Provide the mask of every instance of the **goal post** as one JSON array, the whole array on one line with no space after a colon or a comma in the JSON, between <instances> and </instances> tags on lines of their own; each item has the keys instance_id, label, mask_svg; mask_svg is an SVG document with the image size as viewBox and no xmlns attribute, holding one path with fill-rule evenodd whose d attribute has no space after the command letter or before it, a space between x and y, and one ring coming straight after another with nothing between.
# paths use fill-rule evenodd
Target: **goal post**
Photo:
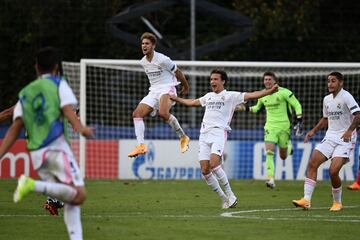
<instances>
[{"instance_id":1,"label":"goal post","mask_svg":"<svg viewBox=\"0 0 360 240\"><path fill-rule=\"evenodd\" d=\"M175 115L186 132L192 139L191 151L183 155L178 154L177 144L177 137L170 127L157 116L145 118L145 139L153 150L141 159L128 159L126 151L136 144L132 118L132 112L141 100L148 92L149 82L138 60L88 59L82 59L80 63L63 62L64 73L80 102L80 118L82 122L95 127L96 138L87 140L74 134L73 147L78 158L83 176L90 178L149 178L158 179L199 177L199 169L188 170L197 166L197 142L201 120L203 115L203 108L194 109L176 104L170 111ZM360 63L270 62L183 61L182 61L175 61L180 70L184 73L188 80L193 79L190 96L200 97L211 91L210 87L209 76L212 69L217 68L225 70L230 80L226 83L226 89L243 92L259 90L263 88L262 76L265 71L273 71L279 79L280 85L291 90L303 105L304 131L313 127L322 116L322 99L327 94L326 77L331 71L340 71L345 77L344 88L350 91L359 103L360 77ZM229 135L224 166L232 178L264 178L264 168L263 127L266 113L235 113L231 124L232 130ZM303 169L315 144L323 138L323 132L319 132L315 137L310 145L303 144L301 139L292 135L295 153L284 163L280 161L276 163L277 178L288 179L300 179L303 175ZM358 163L354 158L344 174L345 179L350 179L354 177ZM181 160L192 161L183 165L173 163ZM359 145L355 149L355 155L357 160ZM257 101L250 101L248 105L253 105ZM162 159L157 166L158 157ZM324 170L324 179L328 178ZM129 176L127 171L132 172Z\"/></svg>"}]
</instances>

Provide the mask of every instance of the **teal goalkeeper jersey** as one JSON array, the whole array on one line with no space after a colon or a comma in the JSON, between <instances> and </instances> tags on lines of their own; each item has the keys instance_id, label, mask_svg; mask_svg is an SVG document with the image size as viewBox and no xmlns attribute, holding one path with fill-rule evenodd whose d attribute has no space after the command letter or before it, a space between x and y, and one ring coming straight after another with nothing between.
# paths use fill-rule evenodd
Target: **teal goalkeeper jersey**
<instances>
[{"instance_id":1,"label":"teal goalkeeper jersey","mask_svg":"<svg viewBox=\"0 0 360 240\"><path fill-rule=\"evenodd\" d=\"M296 115L302 115L302 108L300 103L291 91L280 86L278 91L274 93L258 99L257 104L251 107L250 112L256 113L260 111L264 106L266 111L266 121L265 128L269 129L270 128L274 128L289 129L291 125L290 120L290 113L294 108Z\"/></svg>"}]
</instances>

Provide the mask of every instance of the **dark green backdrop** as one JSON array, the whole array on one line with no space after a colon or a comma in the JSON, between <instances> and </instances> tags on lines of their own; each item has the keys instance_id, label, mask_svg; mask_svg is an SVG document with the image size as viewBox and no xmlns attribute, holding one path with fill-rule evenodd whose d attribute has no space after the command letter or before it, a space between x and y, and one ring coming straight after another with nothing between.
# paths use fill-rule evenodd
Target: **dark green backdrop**
<instances>
[{"instance_id":1,"label":"dark green backdrop","mask_svg":"<svg viewBox=\"0 0 360 240\"><path fill-rule=\"evenodd\" d=\"M33 55L40 46L52 45L61 48L63 52L63 58L68 61L78 61L82 58L110 58L137 59L141 57L141 53L138 47L128 45L112 36L107 27L106 21L117 13L123 11L130 5L136 3L140 4L151 1L112 0L0 0L0 83L1 93L0 110L15 103L18 90L35 77ZM360 35L359 31L360 15L360 1L310 0L279 0L275 1L243 0L224 1L218 0L208 0L211 2L238 12L250 18L254 25L253 33L250 39L222 50L203 56L198 60L259 61L337 61L357 62L360 57ZM145 15L174 47L185 50L190 48L189 6L180 5L176 8L166 9ZM211 16L199 16L197 20L197 44L202 44L208 42L237 30L233 27ZM135 34L140 34L148 29L139 19L129 22L127 28Z\"/></svg>"}]
</instances>

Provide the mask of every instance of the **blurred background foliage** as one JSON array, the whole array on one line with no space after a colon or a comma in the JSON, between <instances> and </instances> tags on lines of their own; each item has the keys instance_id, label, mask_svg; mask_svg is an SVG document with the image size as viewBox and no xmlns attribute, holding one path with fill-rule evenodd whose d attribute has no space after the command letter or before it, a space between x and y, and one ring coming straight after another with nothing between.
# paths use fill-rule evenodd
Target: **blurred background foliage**
<instances>
[{"instance_id":1,"label":"blurred background foliage","mask_svg":"<svg viewBox=\"0 0 360 240\"><path fill-rule=\"evenodd\" d=\"M0 111L16 102L18 91L26 84L35 78L34 63L34 54L40 47L51 45L61 49L65 61L78 61L82 58L140 59L142 55L139 46L128 45L113 36L109 30L107 21L118 13L124 11L131 5L148 3L154 1L124 0L0 0L0 69L1 73L0 82L1 92ZM253 26L253 31L251 37L245 41L228 47L224 49L201 56L197 60L236 61L307 61L356 62L360 57L360 33L359 29L360 19L360 1L310 0L276 0L272 1L250 0L234 0L230 1L208 0L210 2L237 12L251 19ZM175 7L161 9L160 11L147 13L145 17L161 32L170 46L183 51L190 51L190 7L185 4L180 4ZM197 12L196 27L196 45L201 45L209 42L238 30L232 25L213 16ZM145 31L150 31L138 18L130 21L124 27L128 31L139 36Z\"/></svg>"}]
</instances>

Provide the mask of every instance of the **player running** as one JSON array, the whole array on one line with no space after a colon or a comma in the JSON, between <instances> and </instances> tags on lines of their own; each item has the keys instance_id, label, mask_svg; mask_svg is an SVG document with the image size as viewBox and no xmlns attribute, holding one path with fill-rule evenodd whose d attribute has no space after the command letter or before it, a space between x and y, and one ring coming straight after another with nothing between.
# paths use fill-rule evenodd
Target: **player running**
<instances>
[{"instance_id":1,"label":"player running","mask_svg":"<svg viewBox=\"0 0 360 240\"><path fill-rule=\"evenodd\" d=\"M155 51L156 43L156 38L154 34L146 32L141 35L141 48L144 55L140 62L145 71L150 83L149 94L143 98L134 111L132 116L133 118L135 133L138 145L127 155L130 157L134 157L147 152L147 148L144 143L144 137L145 127L143 119L146 116L155 111L159 111L159 116L172 127L180 139L180 151L183 153L187 151L190 139L184 132L178 121L174 115L170 114L170 110L174 103L170 98L170 94L176 95L176 86L181 83L183 87L179 94L188 94L189 90L189 85L184 75L172 60L168 57Z\"/></svg>"},{"instance_id":2,"label":"player running","mask_svg":"<svg viewBox=\"0 0 360 240\"><path fill-rule=\"evenodd\" d=\"M257 113L264 107L266 111L266 122L264 128L264 138L266 153L266 170L268 179L266 182L266 186L270 188L275 188L274 174L275 172L274 162L275 146L278 145L281 160L285 160L287 156L292 154L292 146L290 138L291 134L291 123L290 119L293 109L295 110L296 118L296 124L294 128L297 136L302 136L302 107L300 103L293 93L288 89L280 86L278 91L270 95L258 99L257 104L250 107L243 104L237 106L236 111L248 111L253 113ZM266 89L269 89L273 86L278 83L276 76L273 72L265 72L263 75L263 82Z\"/></svg>"},{"instance_id":3,"label":"player running","mask_svg":"<svg viewBox=\"0 0 360 240\"><path fill-rule=\"evenodd\" d=\"M215 69L211 73L210 78L211 92L197 99L184 99L172 94L171 99L175 101L190 107L205 107L205 111L201 127L199 141L199 160L203 177L212 190L218 194L222 201L222 208L225 209L235 207L237 203L237 198L232 191L231 187L226 174L221 165L228 131L231 131L230 124L236 106L250 99L256 99L272 93L278 89L276 83L269 89L247 93L242 92L228 91L224 88L224 84L229 80L225 71ZM219 181L226 192L225 193L220 186Z\"/></svg>"},{"instance_id":4,"label":"player running","mask_svg":"<svg viewBox=\"0 0 360 240\"><path fill-rule=\"evenodd\" d=\"M360 125L360 109L358 104L350 93L343 89L343 75L338 72L332 72L327 77L327 84L330 94L324 97L323 102L323 116L314 128L307 133L304 140L305 144L318 131L327 127L326 135L319 145L317 145L312 155L307 167L307 175L304 184L304 195L302 199L292 201L295 206L308 210L311 206L311 198L316 185L317 175L317 171L320 165L328 160L331 160L329 172L332 188L333 204L329 211L338 211L342 209L342 189L341 180L339 176L339 172L344 164L349 161L349 156L353 154L354 147L356 142L357 135L355 129Z\"/></svg>"},{"instance_id":5,"label":"player running","mask_svg":"<svg viewBox=\"0 0 360 240\"><path fill-rule=\"evenodd\" d=\"M35 68L38 74L38 78L23 88L19 94L19 100L16 105L14 110L13 117L14 121L8 130L0 148L0 159L6 153L16 140L19 135L22 128L24 127L27 135L27 148L30 152L33 166L42 180L35 180L24 175L19 178L17 187L14 194L14 202L16 203L20 201L31 192L42 193L65 202L64 211L64 219L70 239L82 239L82 227L80 213L80 205L85 201L86 195L83 178L80 175L80 171L69 145L64 138L64 124L63 117L67 118L72 125L85 137L93 136L93 130L81 124L73 112L73 105L77 104L76 98L66 81L57 76L59 57L56 49L49 47L40 50L37 55Z\"/></svg>"}]
</instances>

